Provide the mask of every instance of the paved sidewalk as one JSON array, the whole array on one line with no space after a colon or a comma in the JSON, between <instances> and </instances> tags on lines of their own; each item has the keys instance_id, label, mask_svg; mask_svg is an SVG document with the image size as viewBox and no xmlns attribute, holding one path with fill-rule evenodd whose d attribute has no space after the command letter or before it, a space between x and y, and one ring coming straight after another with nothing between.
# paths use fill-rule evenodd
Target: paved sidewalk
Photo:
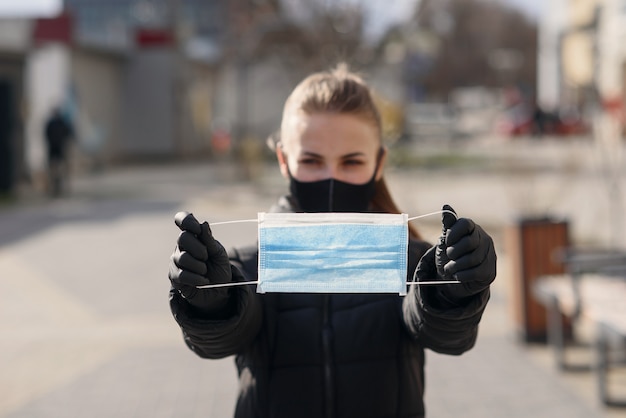
<instances>
[{"instance_id":1,"label":"paved sidewalk","mask_svg":"<svg viewBox=\"0 0 626 418\"><path fill-rule=\"evenodd\" d=\"M0 269L2 273L0 314L0 418L73 417L231 417L237 386L232 358L213 362L199 359L185 347L167 308L167 261L177 234L171 217L178 210L185 209L212 220L246 219L269 206L284 185L272 172L253 185L238 181L226 167L222 172L205 165L189 164L182 166L126 168L74 180L73 196L53 202L31 195L18 206L0 208ZM468 417L596 418L626 416L626 410L609 410L597 403L592 376L566 376L553 366L549 352L544 346L528 346L516 340L509 313L509 255L503 246L498 225L492 228L499 255L499 276L493 288L493 296L483 320L476 348L458 358L427 352L427 405L429 418ZM251 228L245 225L226 231L217 231L225 245L243 243ZM437 218L420 226L429 236L437 237ZM423 193L438 202L447 198L430 189ZM414 205L410 211L427 210L425 206Z\"/></svg>"}]
</instances>

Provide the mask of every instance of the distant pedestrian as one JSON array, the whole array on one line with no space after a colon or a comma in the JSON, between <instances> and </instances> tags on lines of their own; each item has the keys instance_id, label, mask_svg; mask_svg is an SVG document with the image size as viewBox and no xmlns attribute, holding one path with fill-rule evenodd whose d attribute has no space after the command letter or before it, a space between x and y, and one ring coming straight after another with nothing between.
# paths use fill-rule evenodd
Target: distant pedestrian
<instances>
[{"instance_id":1,"label":"distant pedestrian","mask_svg":"<svg viewBox=\"0 0 626 418\"><path fill-rule=\"evenodd\" d=\"M532 131L533 136L539 137L543 136L546 132L546 127L548 115L546 113L539 104L535 104L533 112L532 117L533 124Z\"/></svg>"},{"instance_id":2,"label":"distant pedestrian","mask_svg":"<svg viewBox=\"0 0 626 418\"><path fill-rule=\"evenodd\" d=\"M48 186L50 194L56 198L66 191L69 173L68 150L70 142L73 137L74 133L72 125L64 115L60 107L56 107L51 114L46 123L44 132L48 150Z\"/></svg>"}]
</instances>

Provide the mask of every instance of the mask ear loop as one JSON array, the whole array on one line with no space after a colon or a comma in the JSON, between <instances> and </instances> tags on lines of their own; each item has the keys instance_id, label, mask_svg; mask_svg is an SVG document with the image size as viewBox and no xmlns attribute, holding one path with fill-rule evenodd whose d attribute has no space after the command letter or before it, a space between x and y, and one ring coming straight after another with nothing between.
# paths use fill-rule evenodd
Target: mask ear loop
<instances>
[{"instance_id":1,"label":"mask ear loop","mask_svg":"<svg viewBox=\"0 0 626 418\"><path fill-rule=\"evenodd\" d=\"M204 289L225 287L229 287L236 286L257 284L259 281L247 281L245 282L233 282L227 283L217 284L201 285L195 287L198 289ZM225 225L229 224L246 223L258 223L258 219L245 219L241 220L236 220L216 222L210 223L210 226Z\"/></svg>"},{"instance_id":2,"label":"mask ear loop","mask_svg":"<svg viewBox=\"0 0 626 418\"><path fill-rule=\"evenodd\" d=\"M417 269L416 267L413 274L412 281L407 283L407 285L429 285L452 284L459 284L463 282L457 280L427 281L420 281L422 282L416 280ZM459 216L453 211L445 209L442 210L429 213L409 218L408 221L410 221L430 216L438 214L442 214L447 213L452 214L457 221Z\"/></svg>"},{"instance_id":3,"label":"mask ear loop","mask_svg":"<svg viewBox=\"0 0 626 418\"><path fill-rule=\"evenodd\" d=\"M244 223L258 223L258 219L242 219L244 220L239 220L225 221L210 223L210 226L221 225L229 224Z\"/></svg>"},{"instance_id":4,"label":"mask ear loop","mask_svg":"<svg viewBox=\"0 0 626 418\"><path fill-rule=\"evenodd\" d=\"M458 215L453 211L445 209L441 210L424 214L408 218L408 222L419 219L438 214L450 213L451 214L455 217L455 220L458 220Z\"/></svg>"},{"instance_id":5,"label":"mask ear loop","mask_svg":"<svg viewBox=\"0 0 626 418\"><path fill-rule=\"evenodd\" d=\"M197 289L204 289L229 287L258 284L258 281L247 281L243 282L236 282L216 284L202 285L196 286ZM413 275L413 281L405 283L408 285L430 285L453 284L458 284L462 282L458 281L430 281L422 282L416 281L416 269ZM258 223L258 219L244 219L242 220L237 220L216 222L210 223L210 226L223 225L241 223ZM444 210L437 211L413 217L410 218L406 221L410 221L444 213L450 213L458 220L458 216L454 211Z\"/></svg>"}]
</instances>

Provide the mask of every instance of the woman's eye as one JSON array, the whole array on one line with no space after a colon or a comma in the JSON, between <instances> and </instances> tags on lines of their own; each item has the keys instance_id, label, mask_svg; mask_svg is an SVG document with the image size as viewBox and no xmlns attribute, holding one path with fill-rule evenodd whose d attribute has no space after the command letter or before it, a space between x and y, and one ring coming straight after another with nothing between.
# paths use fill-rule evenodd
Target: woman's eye
<instances>
[{"instance_id":1,"label":"woman's eye","mask_svg":"<svg viewBox=\"0 0 626 418\"><path fill-rule=\"evenodd\" d=\"M344 165L351 166L356 166L363 165L364 163L363 161L359 160L346 160L345 162L344 160Z\"/></svg>"},{"instance_id":2,"label":"woman's eye","mask_svg":"<svg viewBox=\"0 0 626 418\"><path fill-rule=\"evenodd\" d=\"M319 165L320 163L320 161L312 158L307 158L299 160L299 164L304 165Z\"/></svg>"}]
</instances>

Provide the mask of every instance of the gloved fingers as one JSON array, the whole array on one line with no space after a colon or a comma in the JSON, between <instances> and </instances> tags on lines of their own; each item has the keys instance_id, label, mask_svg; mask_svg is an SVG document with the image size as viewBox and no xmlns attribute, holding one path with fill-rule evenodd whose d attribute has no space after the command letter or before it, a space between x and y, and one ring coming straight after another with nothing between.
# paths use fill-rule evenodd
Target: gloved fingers
<instances>
[{"instance_id":1,"label":"gloved fingers","mask_svg":"<svg viewBox=\"0 0 626 418\"><path fill-rule=\"evenodd\" d=\"M482 249L465 255L459 259L448 262L444 267L446 274L449 274L457 280L463 282L468 282L477 281L490 283L495 278L496 266L496 261L495 250L491 241Z\"/></svg>"},{"instance_id":2,"label":"gloved fingers","mask_svg":"<svg viewBox=\"0 0 626 418\"><path fill-rule=\"evenodd\" d=\"M484 263L471 270L466 270L459 272L454 275L454 278L460 282L469 284L474 283L480 283L485 287L493 282L496 276L496 269L495 264L493 267L488 265L488 263Z\"/></svg>"},{"instance_id":3,"label":"gloved fingers","mask_svg":"<svg viewBox=\"0 0 626 418\"><path fill-rule=\"evenodd\" d=\"M206 263L195 258L189 253L185 251L182 251L177 247L175 251L171 257L174 264L181 269L186 270L206 277L207 270Z\"/></svg>"},{"instance_id":4,"label":"gloved fingers","mask_svg":"<svg viewBox=\"0 0 626 418\"><path fill-rule=\"evenodd\" d=\"M227 254L224 248L219 241L215 240L212 234L209 224L205 221L201 225L198 220L189 212L182 211L175 214L175 223L180 228L183 233L187 232L194 236L205 249L200 250L198 245L192 241L189 237L185 237L185 244L191 246L189 248L181 246L184 250L189 251L196 259L205 260L209 257L213 258L220 257L227 258ZM180 238L179 243L180 246Z\"/></svg>"},{"instance_id":5,"label":"gloved fingers","mask_svg":"<svg viewBox=\"0 0 626 418\"><path fill-rule=\"evenodd\" d=\"M442 208L442 226L444 231L451 228L454 223L455 223L457 219L456 212L450 205L446 204L444 204Z\"/></svg>"},{"instance_id":6,"label":"gloved fingers","mask_svg":"<svg viewBox=\"0 0 626 418\"><path fill-rule=\"evenodd\" d=\"M200 225L201 231L198 236L200 240L204 245L206 249L209 258L213 259L220 258L220 257L226 260L228 256L226 251L219 241L214 238L208 223L206 221Z\"/></svg>"},{"instance_id":7,"label":"gloved fingers","mask_svg":"<svg viewBox=\"0 0 626 418\"><path fill-rule=\"evenodd\" d=\"M482 248L487 248L492 238L484 232L480 226L475 225L475 228L470 234L463 236L456 242L450 245L446 248L446 255L451 259L457 260L464 255Z\"/></svg>"},{"instance_id":8,"label":"gloved fingers","mask_svg":"<svg viewBox=\"0 0 626 418\"><path fill-rule=\"evenodd\" d=\"M485 260L486 256L486 251L482 250L473 251L464 255L457 259L448 261L444 267L444 271L446 275L453 275L461 271L471 269L481 264Z\"/></svg>"},{"instance_id":9,"label":"gloved fingers","mask_svg":"<svg viewBox=\"0 0 626 418\"><path fill-rule=\"evenodd\" d=\"M496 267L495 263L488 262L486 261L472 269L460 271L454 274L454 278L460 282L469 284L474 283L481 283L485 287L491 283L495 279L496 275Z\"/></svg>"},{"instance_id":10,"label":"gloved fingers","mask_svg":"<svg viewBox=\"0 0 626 418\"><path fill-rule=\"evenodd\" d=\"M460 218L446 231L445 246L452 246L465 236L473 233L475 229L476 224L472 220L468 218Z\"/></svg>"},{"instance_id":11,"label":"gloved fingers","mask_svg":"<svg viewBox=\"0 0 626 418\"><path fill-rule=\"evenodd\" d=\"M206 246L193 234L187 231L182 231L179 236L177 243L180 250L188 252L191 256L201 261L205 261L208 259L208 255Z\"/></svg>"},{"instance_id":12,"label":"gloved fingers","mask_svg":"<svg viewBox=\"0 0 626 418\"><path fill-rule=\"evenodd\" d=\"M175 214L175 223L182 231L186 231L190 232L195 235L199 235L201 232L200 224L196 218L190 212L181 211Z\"/></svg>"},{"instance_id":13,"label":"gloved fingers","mask_svg":"<svg viewBox=\"0 0 626 418\"><path fill-rule=\"evenodd\" d=\"M210 284L210 281L205 277L201 275L179 268L175 264L171 263L168 277L176 289L183 289L187 287L193 287Z\"/></svg>"}]
</instances>

